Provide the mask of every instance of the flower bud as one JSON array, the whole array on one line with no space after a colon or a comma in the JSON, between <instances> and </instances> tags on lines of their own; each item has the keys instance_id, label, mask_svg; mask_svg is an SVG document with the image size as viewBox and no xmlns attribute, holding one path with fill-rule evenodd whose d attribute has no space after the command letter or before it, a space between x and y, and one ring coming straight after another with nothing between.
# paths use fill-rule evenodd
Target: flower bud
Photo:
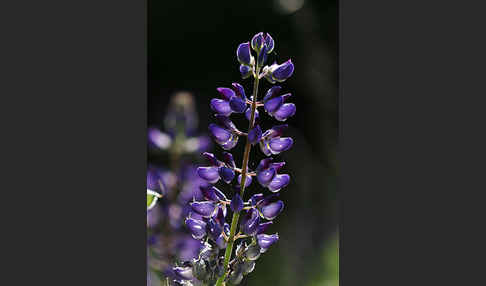
<instances>
[{"instance_id":1,"label":"flower bud","mask_svg":"<svg viewBox=\"0 0 486 286\"><path fill-rule=\"evenodd\" d=\"M239 212L243 209L244 205L243 201L238 193L236 193L233 198L231 202L230 206L233 212Z\"/></svg>"},{"instance_id":2,"label":"flower bud","mask_svg":"<svg viewBox=\"0 0 486 286\"><path fill-rule=\"evenodd\" d=\"M249 186L251 184L252 180L251 176L247 175L246 174L245 187L245 188ZM241 185L242 176L241 173L238 177L238 183Z\"/></svg>"},{"instance_id":3,"label":"flower bud","mask_svg":"<svg viewBox=\"0 0 486 286\"><path fill-rule=\"evenodd\" d=\"M246 261L241 264L243 274L246 275L250 273L254 270L255 266L255 262L253 261Z\"/></svg>"},{"instance_id":4,"label":"flower bud","mask_svg":"<svg viewBox=\"0 0 486 286\"><path fill-rule=\"evenodd\" d=\"M258 234L257 237L258 244L261 248L261 252L263 253L273 244L278 241L279 237L278 234L269 235L263 234Z\"/></svg>"},{"instance_id":5,"label":"flower bud","mask_svg":"<svg viewBox=\"0 0 486 286\"><path fill-rule=\"evenodd\" d=\"M251 41L251 46L254 51L259 52L263 45L265 40L263 32L260 32L253 36L252 40Z\"/></svg>"},{"instance_id":6,"label":"flower bud","mask_svg":"<svg viewBox=\"0 0 486 286\"><path fill-rule=\"evenodd\" d=\"M248 133L248 137L249 141L252 145L254 145L260 141L262 137L262 131L260 126L259 125L255 125Z\"/></svg>"},{"instance_id":7,"label":"flower bud","mask_svg":"<svg viewBox=\"0 0 486 286\"><path fill-rule=\"evenodd\" d=\"M248 260L253 261L257 260L260 256L261 252L261 247L258 245L254 245L247 247L247 249L245 251L245 256Z\"/></svg>"},{"instance_id":8,"label":"flower bud","mask_svg":"<svg viewBox=\"0 0 486 286\"><path fill-rule=\"evenodd\" d=\"M252 120L251 119L251 107L248 107L245 113L245 116L248 121ZM255 112L254 117L255 121L258 120L259 116L259 114L258 109L255 109Z\"/></svg>"},{"instance_id":9,"label":"flower bud","mask_svg":"<svg viewBox=\"0 0 486 286\"><path fill-rule=\"evenodd\" d=\"M267 48L266 52L269 54L274 50L274 39L272 38L270 34L266 33L265 40L265 44Z\"/></svg>"},{"instance_id":10,"label":"flower bud","mask_svg":"<svg viewBox=\"0 0 486 286\"><path fill-rule=\"evenodd\" d=\"M233 170L229 168L225 167L220 167L219 169L219 173L221 177L226 183L230 183L233 179L235 176L235 174Z\"/></svg>"},{"instance_id":11,"label":"flower bud","mask_svg":"<svg viewBox=\"0 0 486 286\"><path fill-rule=\"evenodd\" d=\"M209 279L211 274L210 271L209 266L206 261L202 259L197 259L199 260L194 261L192 270L193 274L197 279L201 281L205 281Z\"/></svg>"},{"instance_id":12,"label":"flower bud","mask_svg":"<svg viewBox=\"0 0 486 286\"><path fill-rule=\"evenodd\" d=\"M244 65L250 65L251 63L251 56L252 58L250 51L250 44L251 43L247 42L239 45L237 49L237 58L240 63Z\"/></svg>"},{"instance_id":13,"label":"flower bud","mask_svg":"<svg viewBox=\"0 0 486 286\"><path fill-rule=\"evenodd\" d=\"M246 109L247 105L246 106L246 101L241 98L237 96L235 96L231 98L229 102L230 108L231 108L233 112L239 113L243 113Z\"/></svg>"},{"instance_id":14,"label":"flower bud","mask_svg":"<svg viewBox=\"0 0 486 286\"><path fill-rule=\"evenodd\" d=\"M241 75L243 79L249 78L252 74L252 73L251 67L244 65L240 65L239 70Z\"/></svg>"},{"instance_id":15,"label":"flower bud","mask_svg":"<svg viewBox=\"0 0 486 286\"><path fill-rule=\"evenodd\" d=\"M265 44L262 47L262 48L258 55L257 61L257 65L260 67L264 66L266 62L267 58L267 48Z\"/></svg>"}]
</instances>

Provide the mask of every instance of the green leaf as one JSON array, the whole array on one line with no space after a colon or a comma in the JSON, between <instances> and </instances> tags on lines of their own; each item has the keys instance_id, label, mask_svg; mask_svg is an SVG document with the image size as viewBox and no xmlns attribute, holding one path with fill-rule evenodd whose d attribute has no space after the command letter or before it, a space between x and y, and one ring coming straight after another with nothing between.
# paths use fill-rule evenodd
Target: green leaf
<instances>
[{"instance_id":1,"label":"green leaf","mask_svg":"<svg viewBox=\"0 0 486 286\"><path fill-rule=\"evenodd\" d=\"M147 210L149 210L153 208L156 204L157 200L162 197L160 194L154 191L147 189Z\"/></svg>"}]
</instances>

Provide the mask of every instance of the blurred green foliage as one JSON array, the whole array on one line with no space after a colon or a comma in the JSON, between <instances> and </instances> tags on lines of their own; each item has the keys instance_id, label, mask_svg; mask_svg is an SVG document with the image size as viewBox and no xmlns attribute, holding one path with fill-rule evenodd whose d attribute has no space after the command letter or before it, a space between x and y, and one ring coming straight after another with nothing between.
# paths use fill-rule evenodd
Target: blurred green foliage
<instances>
[{"instance_id":1,"label":"blurred green foliage","mask_svg":"<svg viewBox=\"0 0 486 286\"><path fill-rule=\"evenodd\" d=\"M339 286L339 236L337 235L326 244L322 253L321 263L319 267L322 271L316 270L317 275L307 286Z\"/></svg>"}]
</instances>

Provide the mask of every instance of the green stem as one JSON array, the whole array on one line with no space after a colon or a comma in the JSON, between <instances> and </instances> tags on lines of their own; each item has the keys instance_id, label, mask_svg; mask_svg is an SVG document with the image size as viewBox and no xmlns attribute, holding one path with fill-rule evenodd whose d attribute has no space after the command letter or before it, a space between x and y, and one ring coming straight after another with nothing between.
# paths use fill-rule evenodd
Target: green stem
<instances>
[{"instance_id":1,"label":"green stem","mask_svg":"<svg viewBox=\"0 0 486 286\"><path fill-rule=\"evenodd\" d=\"M235 235L239 220L240 212L234 212L231 224L230 232L224 258L224 270L223 274L217 281L215 286L221 286L228 273L228 265L231 258L234 242ZM251 144L247 135L247 137L241 169L242 169L241 175L240 196L243 199L245 189L246 177L248 170L248 163L250 155L251 148ZM257 67L255 76L253 94L253 98L251 108L251 113L248 132L254 127L255 115L257 104L257 96L259 81L259 74L261 68Z\"/></svg>"}]
</instances>

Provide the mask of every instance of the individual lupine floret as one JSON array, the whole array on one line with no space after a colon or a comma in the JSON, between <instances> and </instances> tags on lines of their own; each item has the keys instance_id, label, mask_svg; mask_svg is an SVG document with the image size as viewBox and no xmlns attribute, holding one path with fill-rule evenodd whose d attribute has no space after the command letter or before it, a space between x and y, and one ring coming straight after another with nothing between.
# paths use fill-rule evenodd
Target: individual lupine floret
<instances>
[{"instance_id":1,"label":"individual lupine floret","mask_svg":"<svg viewBox=\"0 0 486 286\"><path fill-rule=\"evenodd\" d=\"M211 162L212 166L204 167L198 167L197 172L200 177L205 180L212 184L213 184L219 181L219 179L223 179L226 183L230 183L233 179L235 175L234 166L234 161L233 164L228 164L224 162L220 161L211 153L206 152L202 154Z\"/></svg>"},{"instance_id":2,"label":"individual lupine floret","mask_svg":"<svg viewBox=\"0 0 486 286\"><path fill-rule=\"evenodd\" d=\"M289 184L290 180L290 176L287 174L278 174L278 171L282 168L285 163L283 162L276 163L272 163L273 158L269 157L271 158L266 158L261 160L256 170L256 176L259 183L264 187L268 188L272 192L277 192L281 189Z\"/></svg>"},{"instance_id":3,"label":"individual lupine floret","mask_svg":"<svg viewBox=\"0 0 486 286\"><path fill-rule=\"evenodd\" d=\"M268 90L266 95L263 100L264 104L264 108L269 115L280 121L284 121L288 118L294 115L296 111L296 106L292 103L284 103L286 99L292 95L289 93L283 95L279 95L281 88L280 86L274 86Z\"/></svg>"},{"instance_id":4,"label":"individual lupine floret","mask_svg":"<svg viewBox=\"0 0 486 286\"><path fill-rule=\"evenodd\" d=\"M232 121L227 117L223 115L215 115L216 119L218 120L219 124L210 123L209 130L214 140L225 150L229 150L235 147L238 142L239 136L246 134L238 130Z\"/></svg>"},{"instance_id":5,"label":"individual lupine floret","mask_svg":"<svg viewBox=\"0 0 486 286\"><path fill-rule=\"evenodd\" d=\"M270 66L265 66L263 69L263 74L269 83L274 84L277 82L283 82L292 76L294 69L294 65L291 60L290 58L289 60L281 64L274 63Z\"/></svg>"},{"instance_id":6,"label":"individual lupine floret","mask_svg":"<svg viewBox=\"0 0 486 286\"><path fill-rule=\"evenodd\" d=\"M222 99L218 99L214 98L211 100L210 105L211 109L217 113L222 115L227 116L231 115L231 113L243 113L246 109L246 97L240 93L235 93L235 91L229 88L221 87L217 88L217 90L221 94Z\"/></svg>"},{"instance_id":7,"label":"individual lupine floret","mask_svg":"<svg viewBox=\"0 0 486 286\"><path fill-rule=\"evenodd\" d=\"M287 129L288 125L279 125L273 127L262 134L262 138L260 142L260 148L263 153L267 156L278 154L291 148L293 144L293 139L290 137L281 137L285 129Z\"/></svg>"}]
</instances>

